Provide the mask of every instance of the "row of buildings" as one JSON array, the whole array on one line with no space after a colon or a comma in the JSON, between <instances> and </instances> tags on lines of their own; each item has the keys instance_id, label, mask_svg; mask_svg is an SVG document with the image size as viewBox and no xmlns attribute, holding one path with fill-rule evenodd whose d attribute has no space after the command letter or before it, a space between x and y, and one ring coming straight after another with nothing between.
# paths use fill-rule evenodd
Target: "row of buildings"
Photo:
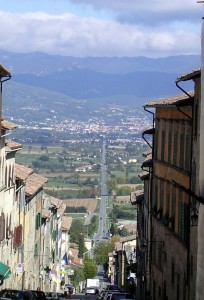
<instances>
[{"instance_id":1,"label":"row of buildings","mask_svg":"<svg viewBox=\"0 0 204 300\"><path fill-rule=\"evenodd\" d=\"M198 287L196 283L199 279L197 259L199 238L198 231L199 207L203 205L204 201L199 193L199 187L200 151L201 92L201 70L197 69L176 79L176 85L182 91L180 95L147 103L144 107L145 111L152 115L152 127L144 131L142 135L149 146L149 152L144 154L144 161L142 165L142 172L140 177L144 184L144 190L133 192L131 196L131 202L137 211L137 264L136 268L137 284L143 299L162 300L172 299L177 300L185 300L204 299L198 298ZM185 91L183 82L192 80L194 84L194 90L190 92Z\"/></svg>"},{"instance_id":2,"label":"row of buildings","mask_svg":"<svg viewBox=\"0 0 204 300\"><path fill-rule=\"evenodd\" d=\"M0 284L2 288L35 289L38 287L46 291L59 291L62 284L69 281L69 276L73 272L68 265L68 256L70 256L69 241L69 230L73 219L64 214L66 207L60 200L45 194L43 187L47 179L35 173L33 169L20 165L15 162L15 156L17 151L21 149L21 145L8 139L9 133L16 128L16 125L5 120L2 116L2 89L5 81L9 80L11 76L10 72L0 65L0 83L1 87L0 102L0 204ZM79 266L83 267L83 262L76 262Z\"/></svg>"}]
</instances>

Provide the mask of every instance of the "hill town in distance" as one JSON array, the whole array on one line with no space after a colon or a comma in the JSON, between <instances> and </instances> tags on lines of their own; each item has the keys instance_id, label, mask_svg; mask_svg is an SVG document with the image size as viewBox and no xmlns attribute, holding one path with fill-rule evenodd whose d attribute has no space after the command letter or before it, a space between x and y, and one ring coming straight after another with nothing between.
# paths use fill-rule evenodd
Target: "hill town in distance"
<instances>
[{"instance_id":1,"label":"hill town in distance","mask_svg":"<svg viewBox=\"0 0 204 300\"><path fill-rule=\"evenodd\" d=\"M54 132L60 134L60 139L64 140L63 133L69 134L91 134L96 133L114 136L134 136L140 134L146 128L152 125L151 116L143 110L143 106L146 102L182 93L176 86L175 81L180 74L200 66L200 57L196 55L168 57L159 59L153 59L142 57L126 57L82 58L58 56L54 56L43 53L29 53L25 56L20 53L12 53L1 50L2 62L12 73L12 79L7 83L8 87L4 92L3 113L5 117L17 124L19 128L15 133L16 139L18 136L20 142L32 142L32 136L26 138L26 130L35 130L40 138L40 131L50 131L48 135L51 141L57 142ZM190 90L194 87L187 82L186 88ZM42 143L34 138L33 142ZM24 137L19 137L22 131ZM54 61L50 66L50 60Z\"/></svg>"}]
</instances>

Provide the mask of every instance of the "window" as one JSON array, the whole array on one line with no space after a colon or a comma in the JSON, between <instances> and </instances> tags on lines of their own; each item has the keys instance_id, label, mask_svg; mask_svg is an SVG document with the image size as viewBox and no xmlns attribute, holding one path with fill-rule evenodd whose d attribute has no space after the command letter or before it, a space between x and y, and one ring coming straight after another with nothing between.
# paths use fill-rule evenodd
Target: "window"
<instances>
[{"instance_id":1,"label":"window","mask_svg":"<svg viewBox=\"0 0 204 300\"><path fill-rule=\"evenodd\" d=\"M191 152L192 149L191 148L191 130L189 127L186 131L185 140L185 167L184 165L185 170L189 171L190 169Z\"/></svg>"},{"instance_id":2,"label":"window","mask_svg":"<svg viewBox=\"0 0 204 300\"><path fill-rule=\"evenodd\" d=\"M189 196L181 192L179 192L179 235L183 242L187 242L188 236L187 237L188 221L189 223L188 212L189 207L183 200L184 196L188 197Z\"/></svg>"},{"instance_id":3,"label":"window","mask_svg":"<svg viewBox=\"0 0 204 300\"><path fill-rule=\"evenodd\" d=\"M163 208L164 204L163 206L164 198L164 181L162 180L160 180L160 198L159 196L160 202L160 206L161 210L162 210L160 215L162 219L163 212Z\"/></svg>"},{"instance_id":4,"label":"window","mask_svg":"<svg viewBox=\"0 0 204 300\"><path fill-rule=\"evenodd\" d=\"M166 184L166 211L169 212L170 210L170 185L168 181Z\"/></svg>"},{"instance_id":5,"label":"window","mask_svg":"<svg viewBox=\"0 0 204 300\"><path fill-rule=\"evenodd\" d=\"M152 208L155 208L157 211L157 207L158 195L158 181L156 177L154 180L153 199Z\"/></svg>"},{"instance_id":6,"label":"window","mask_svg":"<svg viewBox=\"0 0 204 300\"><path fill-rule=\"evenodd\" d=\"M36 216L36 230L38 230L41 225L41 213L38 213Z\"/></svg>"},{"instance_id":7,"label":"window","mask_svg":"<svg viewBox=\"0 0 204 300\"><path fill-rule=\"evenodd\" d=\"M168 162L171 163L171 159L172 147L172 132L170 128L168 136Z\"/></svg>"},{"instance_id":8,"label":"window","mask_svg":"<svg viewBox=\"0 0 204 300\"><path fill-rule=\"evenodd\" d=\"M176 132L174 133L173 148L173 163L176 167L177 165L177 159L178 145L178 132ZM177 128L176 129L177 131Z\"/></svg>"},{"instance_id":9,"label":"window","mask_svg":"<svg viewBox=\"0 0 204 300\"><path fill-rule=\"evenodd\" d=\"M165 129L163 129L162 132L161 147L161 160L164 161L165 159Z\"/></svg>"},{"instance_id":10,"label":"window","mask_svg":"<svg viewBox=\"0 0 204 300\"><path fill-rule=\"evenodd\" d=\"M184 159L185 155L184 142L185 141L184 130L183 126L182 126L180 134L180 167L183 168L184 168Z\"/></svg>"},{"instance_id":11,"label":"window","mask_svg":"<svg viewBox=\"0 0 204 300\"><path fill-rule=\"evenodd\" d=\"M157 159L158 157L158 130L155 125L154 143L154 158Z\"/></svg>"}]
</instances>

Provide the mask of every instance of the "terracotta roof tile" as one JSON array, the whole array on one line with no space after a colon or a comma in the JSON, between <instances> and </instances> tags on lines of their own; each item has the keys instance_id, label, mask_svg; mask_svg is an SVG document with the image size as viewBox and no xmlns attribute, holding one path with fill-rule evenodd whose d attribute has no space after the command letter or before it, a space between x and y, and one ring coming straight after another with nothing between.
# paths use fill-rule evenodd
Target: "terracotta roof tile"
<instances>
[{"instance_id":1,"label":"terracotta roof tile","mask_svg":"<svg viewBox=\"0 0 204 300\"><path fill-rule=\"evenodd\" d=\"M189 101L189 105L192 100L188 95L184 94L181 94L173 97L163 98L159 100L149 102L144 105L144 107L152 107L169 106L174 106L180 104L180 105L186 103L186 102L188 103ZM191 97L194 97L194 91L192 91L188 93Z\"/></svg>"},{"instance_id":2,"label":"terracotta roof tile","mask_svg":"<svg viewBox=\"0 0 204 300\"><path fill-rule=\"evenodd\" d=\"M52 196L48 196L50 197L50 202L51 206L53 206L57 208L57 209L61 207L62 201L59 199Z\"/></svg>"},{"instance_id":3,"label":"terracotta roof tile","mask_svg":"<svg viewBox=\"0 0 204 300\"><path fill-rule=\"evenodd\" d=\"M69 231L72 223L72 217L64 216L62 216L62 230L64 230Z\"/></svg>"},{"instance_id":4,"label":"terracotta roof tile","mask_svg":"<svg viewBox=\"0 0 204 300\"><path fill-rule=\"evenodd\" d=\"M52 213L50 210L46 209L43 208L42 211L42 217L46 219L49 219L51 217Z\"/></svg>"},{"instance_id":5,"label":"terracotta roof tile","mask_svg":"<svg viewBox=\"0 0 204 300\"><path fill-rule=\"evenodd\" d=\"M130 241L136 240L136 235L134 234L135 235L126 236L128 237L123 237L120 239L121 243L127 242Z\"/></svg>"},{"instance_id":6,"label":"terracotta roof tile","mask_svg":"<svg viewBox=\"0 0 204 300\"><path fill-rule=\"evenodd\" d=\"M116 242L115 245L115 250L118 251L122 251L122 243L120 242Z\"/></svg>"},{"instance_id":7,"label":"terracotta roof tile","mask_svg":"<svg viewBox=\"0 0 204 300\"><path fill-rule=\"evenodd\" d=\"M199 68L194 70L193 70L190 72L186 74L184 74L177 78L177 81L185 81L193 79L197 77L200 77L201 75L201 69Z\"/></svg>"},{"instance_id":8,"label":"terracotta roof tile","mask_svg":"<svg viewBox=\"0 0 204 300\"><path fill-rule=\"evenodd\" d=\"M32 195L38 191L38 190L42 188L44 184L47 180L48 179L35 173L34 173L30 175L29 175L27 179L26 180L26 184L25 189L26 195Z\"/></svg>"},{"instance_id":9,"label":"terracotta roof tile","mask_svg":"<svg viewBox=\"0 0 204 300\"><path fill-rule=\"evenodd\" d=\"M27 167L16 163L15 166L15 176L20 179L22 180L26 180L27 177L32 173L33 173L33 169Z\"/></svg>"},{"instance_id":10,"label":"terracotta roof tile","mask_svg":"<svg viewBox=\"0 0 204 300\"><path fill-rule=\"evenodd\" d=\"M137 227L136 223L132 223L128 224L124 224L124 228L129 232L131 233L135 233L135 235L137 231Z\"/></svg>"},{"instance_id":11,"label":"terracotta roof tile","mask_svg":"<svg viewBox=\"0 0 204 300\"><path fill-rule=\"evenodd\" d=\"M2 128L6 130L10 130L14 129L18 127L16 124L9 122L5 120L2 120L1 123Z\"/></svg>"},{"instance_id":12,"label":"terracotta roof tile","mask_svg":"<svg viewBox=\"0 0 204 300\"><path fill-rule=\"evenodd\" d=\"M16 150L22 148L22 145L16 142L11 140L7 140L5 143L7 147L8 147L12 150Z\"/></svg>"},{"instance_id":13,"label":"terracotta roof tile","mask_svg":"<svg viewBox=\"0 0 204 300\"><path fill-rule=\"evenodd\" d=\"M12 76L10 72L1 64L0 65L0 77L11 77Z\"/></svg>"}]
</instances>

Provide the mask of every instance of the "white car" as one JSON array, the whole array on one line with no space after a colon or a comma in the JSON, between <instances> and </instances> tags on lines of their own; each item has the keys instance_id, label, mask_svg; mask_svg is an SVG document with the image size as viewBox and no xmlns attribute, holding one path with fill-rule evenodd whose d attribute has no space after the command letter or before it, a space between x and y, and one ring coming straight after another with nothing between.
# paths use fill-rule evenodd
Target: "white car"
<instances>
[{"instance_id":1,"label":"white car","mask_svg":"<svg viewBox=\"0 0 204 300\"><path fill-rule=\"evenodd\" d=\"M98 288L96 287L87 287L85 291L85 295L94 295L98 294Z\"/></svg>"}]
</instances>

